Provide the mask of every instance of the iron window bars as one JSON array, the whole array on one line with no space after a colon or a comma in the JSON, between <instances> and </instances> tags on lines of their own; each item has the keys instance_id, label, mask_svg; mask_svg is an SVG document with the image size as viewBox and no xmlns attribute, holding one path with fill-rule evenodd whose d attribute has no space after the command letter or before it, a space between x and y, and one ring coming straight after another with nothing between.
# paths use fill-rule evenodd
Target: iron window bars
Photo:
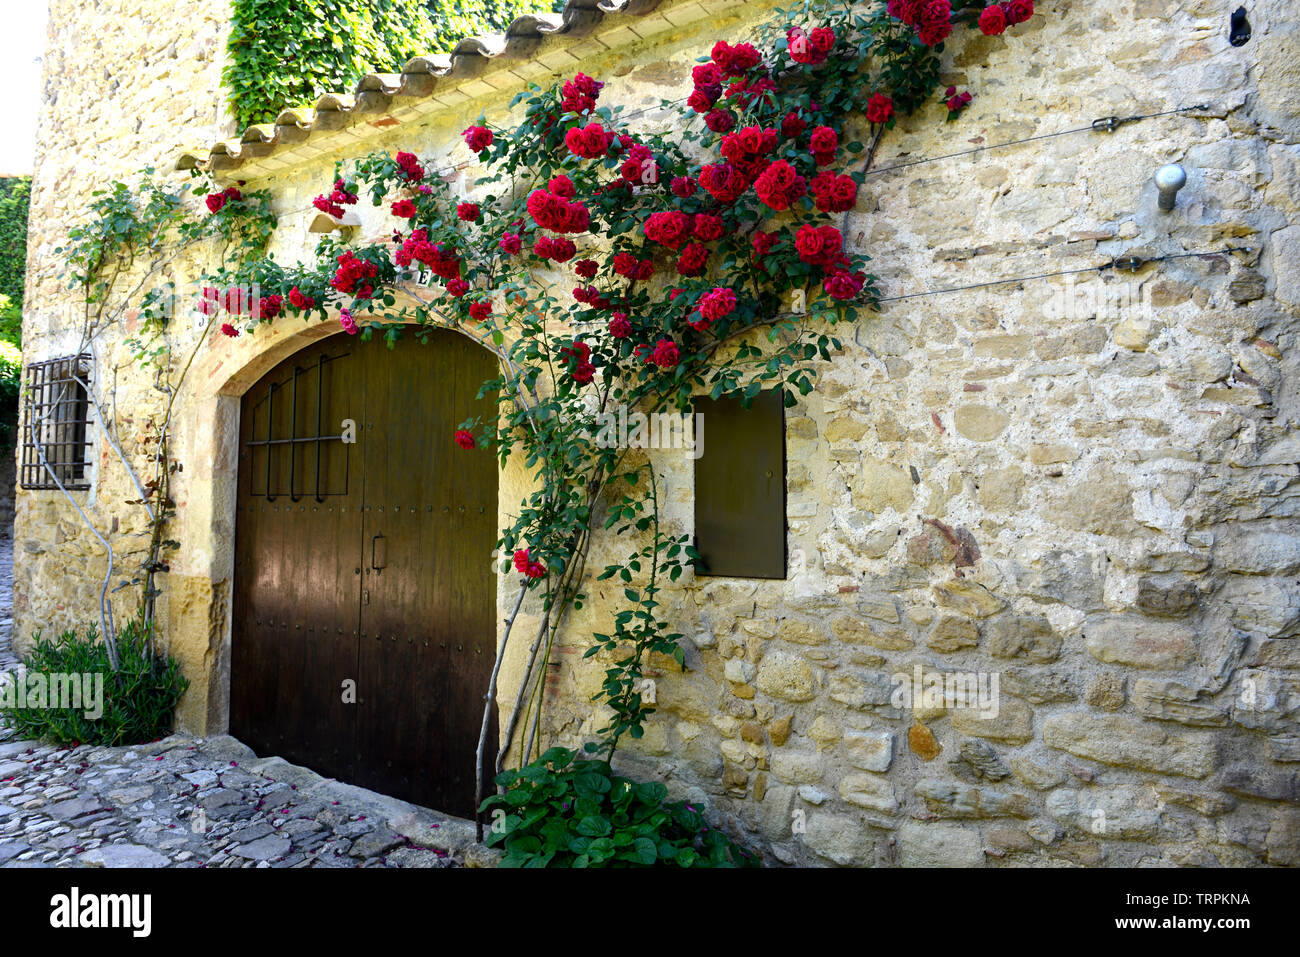
<instances>
[{"instance_id":1,"label":"iron window bars","mask_svg":"<svg viewBox=\"0 0 1300 957\"><path fill-rule=\"evenodd\" d=\"M28 364L27 372L22 455L20 475L22 488L34 490L50 490L62 487L68 490L89 490L88 470L91 441L88 437L90 406L87 390L90 380L91 356L83 354Z\"/></svg>"},{"instance_id":2,"label":"iron window bars","mask_svg":"<svg viewBox=\"0 0 1300 957\"><path fill-rule=\"evenodd\" d=\"M314 368L302 369L295 362L291 378L283 382L270 384L266 395L254 408L253 436L243 444L254 456L250 477L249 495L263 497L270 503L286 493L292 503L299 502L305 493L305 472L314 472L313 495L315 502L323 503L328 495L348 495L350 464L345 449L342 459L341 488L335 481L333 462L322 462L323 443L345 442L343 434L324 434L324 410L328 399L324 386L327 364L350 354L345 353L340 356L318 355ZM315 400L314 415L305 409L302 424L299 417L300 401L299 379L315 371ZM277 400L277 393L288 391L288 435L276 435L284 425L283 399ZM257 438L263 407L265 411L266 438ZM288 460L287 490L279 484L285 479L282 460L286 456ZM299 435L300 424L307 426L306 431L316 434ZM310 454L314 459L314 469L306 459ZM265 456L264 466L258 462L258 456ZM258 478L262 479L262 490L257 489ZM300 397L310 400L310 391ZM303 459L301 473L299 469L300 455ZM314 431L309 425L314 417ZM327 477L322 488L322 474Z\"/></svg>"}]
</instances>

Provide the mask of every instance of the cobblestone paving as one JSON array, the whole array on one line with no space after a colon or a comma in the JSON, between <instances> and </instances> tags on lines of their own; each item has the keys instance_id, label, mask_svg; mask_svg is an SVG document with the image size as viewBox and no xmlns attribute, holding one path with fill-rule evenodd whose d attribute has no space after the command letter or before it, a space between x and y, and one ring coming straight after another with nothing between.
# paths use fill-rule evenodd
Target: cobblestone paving
<instances>
[{"instance_id":1,"label":"cobblestone paving","mask_svg":"<svg viewBox=\"0 0 1300 957\"><path fill-rule=\"evenodd\" d=\"M437 867L490 865L493 855L474 842L473 824L329 779L276 757L260 759L238 740L227 736L201 739L178 734L148 745L112 748L91 746L67 748L11 738L8 731L0 728L0 866L253 867ZM0 540L0 671L17 665L10 650L11 540Z\"/></svg>"}]
</instances>

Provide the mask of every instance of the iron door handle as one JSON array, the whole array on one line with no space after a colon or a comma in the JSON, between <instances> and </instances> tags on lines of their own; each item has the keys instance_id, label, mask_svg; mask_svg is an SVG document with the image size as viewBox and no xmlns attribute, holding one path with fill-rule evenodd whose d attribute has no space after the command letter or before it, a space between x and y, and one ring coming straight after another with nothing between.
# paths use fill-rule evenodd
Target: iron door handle
<instances>
[{"instance_id":1,"label":"iron door handle","mask_svg":"<svg viewBox=\"0 0 1300 957\"><path fill-rule=\"evenodd\" d=\"M384 535L378 534L373 537L372 542L372 568L377 571L381 571L386 565L386 539Z\"/></svg>"}]
</instances>

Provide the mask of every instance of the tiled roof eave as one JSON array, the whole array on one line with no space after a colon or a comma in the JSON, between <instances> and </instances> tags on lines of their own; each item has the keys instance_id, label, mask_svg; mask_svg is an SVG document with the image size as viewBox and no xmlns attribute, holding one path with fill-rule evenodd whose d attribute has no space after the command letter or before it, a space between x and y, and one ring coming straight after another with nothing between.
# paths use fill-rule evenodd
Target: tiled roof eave
<instances>
[{"instance_id":1,"label":"tiled roof eave","mask_svg":"<svg viewBox=\"0 0 1300 957\"><path fill-rule=\"evenodd\" d=\"M287 165L277 154L291 154L299 160L337 148L341 138L375 136L399 124L415 110L424 115L432 108L448 108L499 89L521 86L526 75L556 70L555 59L569 47L580 48L603 31L620 36L620 43L627 42L629 31L622 29L635 21L635 36L669 30L682 23L683 13L690 21L740 4L745 0L568 0L561 14L534 14L515 18L504 33L461 39L450 54L418 56L405 63L401 73L372 73L361 77L352 93L332 92L320 96L312 107L284 109L273 123L252 125L235 138L181 153L177 169L203 168L220 178L257 178ZM560 46L544 43L554 36L570 42Z\"/></svg>"}]
</instances>

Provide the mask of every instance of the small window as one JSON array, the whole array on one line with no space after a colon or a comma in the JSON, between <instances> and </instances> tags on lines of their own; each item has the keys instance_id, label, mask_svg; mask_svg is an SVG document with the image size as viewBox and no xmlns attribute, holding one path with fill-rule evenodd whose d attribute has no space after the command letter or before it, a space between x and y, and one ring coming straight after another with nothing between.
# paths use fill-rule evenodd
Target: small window
<instances>
[{"instance_id":1,"label":"small window","mask_svg":"<svg viewBox=\"0 0 1300 957\"><path fill-rule=\"evenodd\" d=\"M90 442L88 438L89 404L87 393L91 364L89 355L83 355L30 364L27 370L21 477L21 486L26 489L53 489L84 490L89 488L88 471Z\"/></svg>"},{"instance_id":2,"label":"small window","mask_svg":"<svg viewBox=\"0 0 1300 957\"><path fill-rule=\"evenodd\" d=\"M695 513L696 547L702 557L696 572L703 575L784 580L786 573L785 459L783 395L778 390L759 393L747 409L740 398L696 398L695 411L702 415L696 437L702 452L695 465Z\"/></svg>"}]
</instances>

